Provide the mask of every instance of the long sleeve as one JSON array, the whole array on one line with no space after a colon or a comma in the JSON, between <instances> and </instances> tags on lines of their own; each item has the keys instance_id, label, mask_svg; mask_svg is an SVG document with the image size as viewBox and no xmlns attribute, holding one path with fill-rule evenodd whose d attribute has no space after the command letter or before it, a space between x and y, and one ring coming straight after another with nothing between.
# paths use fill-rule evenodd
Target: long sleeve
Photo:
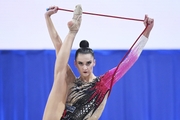
<instances>
[{"instance_id":1,"label":"long sleeve","mask_svg":"<svg viewBox=\"0 0 180 120\"><path fill-rule=\"evenodd\" d=\"M144 35L142 35L131 50L128 55L121 63L121 64L113 68L104 74L100 77L102 82L103 82L106 87L110 89L110 87L114 85L117 81L121 79L126 72L130 69L137 60L139 57L142 51L148 40ZM114 73L115 72L117 73Z\"/></svg>"}]
</instances>

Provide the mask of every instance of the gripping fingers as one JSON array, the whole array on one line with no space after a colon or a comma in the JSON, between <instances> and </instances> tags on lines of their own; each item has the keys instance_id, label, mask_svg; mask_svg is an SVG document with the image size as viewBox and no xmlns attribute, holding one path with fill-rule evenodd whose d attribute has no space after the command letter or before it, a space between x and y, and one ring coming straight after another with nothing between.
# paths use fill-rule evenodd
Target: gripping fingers
<instances>
[{"instance_id":1,"label":"gripping fingers","mask_svg":"<svg viewBox=\"0 0 180 120\"><path fill-rule=\"evenodd\" d=\"M48 8L46 8L46 11L52 10L57 11L58 9L58 7L56 6L52 6Z\"/></svg>"}]
</instances>

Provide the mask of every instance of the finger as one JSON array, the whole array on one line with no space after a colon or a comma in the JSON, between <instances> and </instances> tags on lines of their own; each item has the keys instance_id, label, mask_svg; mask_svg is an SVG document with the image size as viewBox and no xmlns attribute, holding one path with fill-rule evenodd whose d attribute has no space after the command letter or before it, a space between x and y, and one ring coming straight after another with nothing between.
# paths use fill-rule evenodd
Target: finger
<instances>
[{"instance_id":1,"label":"finger","mask_svg":"<svg viewBox=\"0 0 180 120\"><path fill-rule=\"evenodd\" d=\"M46 8L46 11L48 11L52 9L52 7L48 7L50 8Z\"/></svg>"},{"instance_id":2,"label":"finger","mask_svg":"<svg viewBox=\"0 0 180 120\"><path fill-rule=\"evenodd\" d=\"M153 18L151 23L154 24L154 20Z\"/></svg>"},{"instance_id":3,"label":"finger","mask_svg":"<svg viewBox=\"0 0 180 120\"><path fill-rule=\"evenodd\" d=\"M147 25L148 15L146 13L144 20L144 25L146 26Z\"/></svg>"},{"instance_id":4,"label":"finger","mask_svg":"<svg viewBox=\"0 0 180 120\"><path fill-rule=\"evenodd\" d=\"M151 21L150 17L147 21L148 25L151 24L152 19Z\"/></svg>"},{"instance_id":5,"label":"finger","mask_svg":"<svg viewBox=\"0 0 180 120\"><path fill-rule=\"evenodd\" d=\"M149 24L147 25L153 24L154 20L155 19L149 18L147 22Z\"/></svg>"},{"instance_id":6,"label":"finger","mask_svg":"<svg viewBox=\"0 0 180 120\"><path fill-rule=\"evenodd\" d=\"M49 11L50 10L57 9L57 7L55 6L51 6L45 10Z\"/></svg>"},{"instance_id":7,"label":"finger","mask_svg":"<svg viewBox=\"0 0 180 120\"><path fill-rule=\"evenodd\" d=\"M56 6L54 8L56 14L58 10L58 7Z\"/></svg>"}]
</instances>

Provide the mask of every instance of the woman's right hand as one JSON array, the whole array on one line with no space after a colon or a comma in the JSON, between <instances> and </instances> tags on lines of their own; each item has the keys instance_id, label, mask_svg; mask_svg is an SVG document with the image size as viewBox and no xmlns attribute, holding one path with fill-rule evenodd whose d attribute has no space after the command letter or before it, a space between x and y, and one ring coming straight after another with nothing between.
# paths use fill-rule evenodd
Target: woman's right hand
<instances>
[{"instance_id":1,"label":"woman's right hand","mask_svg":"<svg viewBox=\"0 0 180 120\"><path fill-rule=\"evenodd\" d=\"M51 6L51 8L50 6L45 14L45 16L49 16L49 17L53 14L57 13L58 9L58 7L56 6Z\"/></svg>"}]
</instances>

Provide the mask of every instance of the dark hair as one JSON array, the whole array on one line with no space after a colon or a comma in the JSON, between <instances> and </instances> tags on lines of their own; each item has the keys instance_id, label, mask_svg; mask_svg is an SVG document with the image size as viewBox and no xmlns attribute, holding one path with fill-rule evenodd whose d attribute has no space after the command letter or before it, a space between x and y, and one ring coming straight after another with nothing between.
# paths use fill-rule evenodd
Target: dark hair
<instances>
[{"instance_id":1,"label":"dark hair","mask_svg":"<svg viewBox=\"0 0 180 120\"><path fill-rule=\"evenodd\" d=\"M75 57L75 61L79 53L82 54L91 54L94 58L94 53L92 49L90 48L89 47L89 42L86 40L82 40L79 44L80 48L76 50Z\"/></svg>"}]
</instances>

